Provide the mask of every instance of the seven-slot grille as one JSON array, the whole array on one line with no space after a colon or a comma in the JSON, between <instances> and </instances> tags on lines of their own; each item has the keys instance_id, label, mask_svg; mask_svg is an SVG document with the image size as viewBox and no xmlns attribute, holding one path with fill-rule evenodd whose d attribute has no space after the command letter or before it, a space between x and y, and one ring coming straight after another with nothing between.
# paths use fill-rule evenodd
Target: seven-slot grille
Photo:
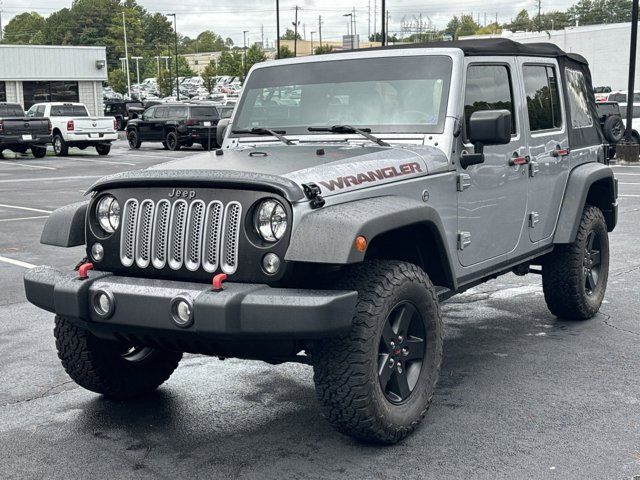
<instances>
[{"instance_id":1,"label":"seven-slot grille","mask_svg":"<svg viewBox=\"0 0 640 480\"><path fill-rule=\"evenodd\" d=\"M162 269L167 265L175 271L184 267L191 271L195 271L201 268L212 274L220 267L224 273L233 274L238 268L238 247L241 224L242 205L234 200L225 205L218 199L207 204L201 200L195 200L188 204L183 198L172 202L165 199L155 202L149 199L142 200L128 199L123 207L120 252L121 263L126 267L136 265L142 269L151 265L157 269Z\"/></svg>"}]
</instances>

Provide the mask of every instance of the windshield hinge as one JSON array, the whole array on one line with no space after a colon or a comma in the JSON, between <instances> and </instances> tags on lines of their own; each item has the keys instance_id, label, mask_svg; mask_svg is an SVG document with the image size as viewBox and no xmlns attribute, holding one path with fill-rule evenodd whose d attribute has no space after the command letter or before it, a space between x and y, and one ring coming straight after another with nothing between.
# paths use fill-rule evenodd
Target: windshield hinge
<instances>
[{"instance_id":1,"label":"windshield hinge","mask_svg":"<svg viewBox=\"0 0 640 480\"><path fill-rule=\"evenodd\" d=\"M467 188L471 186L471 179L470 175L463 173L457 175L457 191L461 192L465 190Z\"/></svg>"},{"instance_id":2,"label":"windshield hinge","mask_svg":"<svg viewBox=\"0 0 640 480\"><path fill-rule=\"evenodd\" d=\"M322 193L320 188L317 184L313 183L307 184L301 184L305 195L310 201L310 205L312 209L322 208L325 204L325 201L321 194Z\"/></svg>"}]
</instances>

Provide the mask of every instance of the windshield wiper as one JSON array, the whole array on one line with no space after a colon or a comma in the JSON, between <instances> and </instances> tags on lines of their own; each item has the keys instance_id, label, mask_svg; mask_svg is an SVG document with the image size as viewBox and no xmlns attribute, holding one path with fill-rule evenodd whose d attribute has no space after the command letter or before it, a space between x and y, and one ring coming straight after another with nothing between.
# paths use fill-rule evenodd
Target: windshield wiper
<instances>
[{"instance_id":1,"label":"windshield wiper","mask_svg":"<svg viewBox=\"0 0 640 480\"><path fill-rule=\"evenodd\" d=\"M370 134L371 130L370 128L365 128L359 129L352 126L346 125L335 125L331 127L308 127L307 131L314 132L327 132L343 134L359 134L364 137L381 146L389 147L390 145L379 138L375 136Z\"/></svg>"},{"instance_id":2,"label":"windshield wiper","mask_svg":"<svg viewBox=\"0 0 640 480\"><path fill-rule=\"evenodd\" d=\"M257 127L251 129L232 130L232 133L237 134L242 134L265 135L270 135L275 137L282 142L287 145L294 145L294 142L283 136L287 132L283 130L272 130L267 128Z\"/></svg>"}]
</instances>

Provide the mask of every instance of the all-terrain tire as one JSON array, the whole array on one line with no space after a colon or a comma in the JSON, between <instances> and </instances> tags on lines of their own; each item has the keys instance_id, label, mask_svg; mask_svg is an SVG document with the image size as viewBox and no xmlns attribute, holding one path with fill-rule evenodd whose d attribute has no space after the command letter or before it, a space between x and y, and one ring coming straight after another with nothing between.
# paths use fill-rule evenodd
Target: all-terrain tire
<instances>
[{"instance_id":1,"label":"all-terrain tire","mask_svg":"<svg viewBox=\"0 0 640 480\"><path fill-rule=\"evenodd\" d=\"M130 149L139 149L142 143L140 139L138 131L135 129L130 129L127 133L127 138L128 144Z\"/></svg>"},{"instance_id":2,"label":"all-terrain tire","mask_svg":"<svg viewBox=\"0 0 640 480\"><path fill-rule=\"evenodd\" d=\"M123 399L137 397L150 393L166 381L177 367L183 353L169 351L151 350L145 355L135 361L127 360L123 354L127 347L117 342L98 338L86 330L75 325L63 317L56 316L54 332L59 357L68 375L79 385L89 390L114 399Z\"/></svg>"},{"instance_id":3,"label":"all-terrain tire","mask_svg":"<svg viewBox=\"0 0 640 480\"><path fill-rule=\"evenodd\" d=\"M95 148L98 154L102 156L105 156L109 154L111 149L111 144L106 144L108 145L96 145Z\"/></svg>"},{"instance_id":4,"label":"all-terrain tire","mask_svg":"<svg viewBox=\"0 0 640 480\"><path fill-rule=\"evenodd\" d=\"M45 146L31 146L31 151L34 157L37 158L43 158L46 156L47 152L47 147Z\"/></svg>"},{"instance_id":5,"label":"all-terrain tire","mask_svg":"<svg viewBox=\"0 0 640 480\"><path fill-rule=\"evenodd\" d=\"M398 442L414 431L425 415L431 402L439 375L443 348L443 330L437 295L429 278L420 268L412 264L396 261L374 260L355 267L346 277L340 288L358 291L358 300L351 330L347 335L318 342L312 352L314 363L314 378L317 396L323 407L325 416L340 432L368 442L390 444ZM405 401L394 403L383 389L379 375L392 359L379 352L383 347L385 326L392 313L403 304L414 305L419 321L424 324L424 354L417 380ZM408 348L410 334L405 339Z\"/></svg>"},{"instance_id":6,"label":"all-terrain tire","mask_svg":"<svg viewBox=\"0 0 640 480\"><path fill-rule=\"evenodd\" d=\"M174 130L167 132L165 139L165 143L167 144L167 149L170 151L176 151L180 150L181 146L178 136L177 132Z\"/></svg>"},{"instance_id":7,"label":"all-terrain tire","mask_svg":"<svg viewBox=\"0 0 640 480\"><path fill-rule=\"evenodd\" d=\"M557 245L554 250L543 262L542 271L543 291L548 308L557 317L573 320L587 320L596 315L602 303L606 289L609 266L609 246L606 222L600 208L587 205L584 209L575 240L570 244ZM597 252L597 261L594 267L594 252Z\"/></svg>"}]
</instances>

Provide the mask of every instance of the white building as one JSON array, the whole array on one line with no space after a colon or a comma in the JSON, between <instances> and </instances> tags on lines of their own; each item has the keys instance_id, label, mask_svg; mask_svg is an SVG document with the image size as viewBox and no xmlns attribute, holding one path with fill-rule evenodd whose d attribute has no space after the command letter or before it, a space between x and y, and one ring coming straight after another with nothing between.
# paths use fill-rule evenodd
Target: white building
<instances>
[{"instance_id":1,"label":"white building","mask_svg":"<svg viewBox=\"0 0 640 480\"><path fill-rule=\"evenodd\" d=\"M58 101L81 102L86 105L91 115L103 115L102 84L107 80L106 47L11 45L0 45L0 101L4 101L20 103L26 110L35 103L49 101Z\"/></svg>"},{"instance_id":2,"label":"white building","mask_svg":"<svg viewBox=\"0 0 640 480\"><path fill-rule=\"evenodd\" d=\"M524 43L545 42L554 43L567 52L577 53L585 57L589 63L592 74L594 86L609 86L614 90L627 89L628 76L631 23L618 23L572 27L560 30L537 32L513 32L505 31L497 35L480 35L460 37L462 39L501 37ZM635 86L640 89L640 67L636 71ZM638 50L638 61L640 60L640 50Z\"/></svg>"}]
</instances>

